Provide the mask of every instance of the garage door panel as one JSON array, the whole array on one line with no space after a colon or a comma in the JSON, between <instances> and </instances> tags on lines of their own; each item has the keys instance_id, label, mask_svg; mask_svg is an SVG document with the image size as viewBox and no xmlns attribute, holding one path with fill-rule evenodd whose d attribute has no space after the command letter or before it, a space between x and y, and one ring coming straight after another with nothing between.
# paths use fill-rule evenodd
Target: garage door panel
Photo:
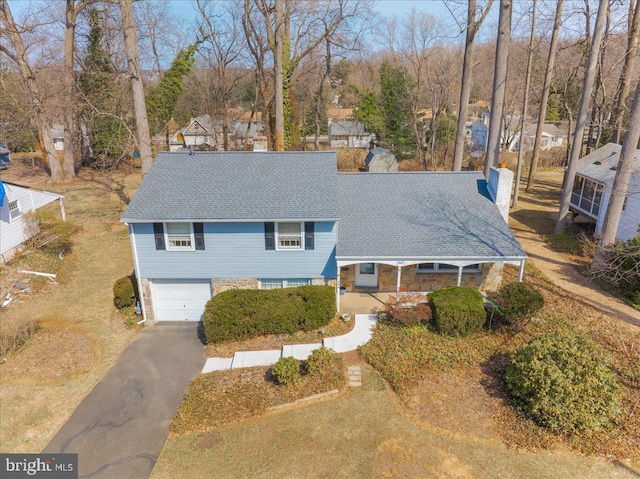
<instances>
[{"instance_id":1,"label":"garage door panel","mask_svg":"<svg viewBox=\"0 0 640 479\"><path fill-rule=\"evenodd\" d=\"M186 320L195 321L202 320L204 309L207 302L211 297L211 286L209 280L190 280L176 279L172 280L160 279L153 279L153 289L155 316L157 321L177 321Z\"/></svg>"}]
</instances>

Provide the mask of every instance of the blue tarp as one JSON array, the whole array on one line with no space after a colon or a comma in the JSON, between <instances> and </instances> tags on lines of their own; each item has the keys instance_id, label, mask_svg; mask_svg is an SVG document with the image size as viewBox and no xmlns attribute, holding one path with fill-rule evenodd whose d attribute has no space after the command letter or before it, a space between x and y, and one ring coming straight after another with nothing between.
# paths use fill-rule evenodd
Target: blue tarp
<instances>
[{"instance_id":1,"label":"blue tarp","mask_svg":"<svg viewBox=\"0 0 640 479\"><path fill-rule=\"evenodd\" d=\"M4 201L5 193L4 185L2 181L0 181L0 207L2 206Z\"/></svg>"}]
</instances>

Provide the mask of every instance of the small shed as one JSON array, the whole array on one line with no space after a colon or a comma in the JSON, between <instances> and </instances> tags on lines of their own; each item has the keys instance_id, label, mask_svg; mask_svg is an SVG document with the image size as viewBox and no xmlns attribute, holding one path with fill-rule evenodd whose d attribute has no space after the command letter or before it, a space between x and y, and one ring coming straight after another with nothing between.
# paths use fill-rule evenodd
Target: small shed
<instances>
[{"instance_id":1,"label":"small shed","mask_svg":"<svg viewBox=\"0 0 640 479\"><path fill-rule=\"evenodd\" d=\"M366 169L370 172L398 172L398 164L395 155L385 148L377 147L371 150L370 150L365 159Z\"/></svg>"}]
</instances>

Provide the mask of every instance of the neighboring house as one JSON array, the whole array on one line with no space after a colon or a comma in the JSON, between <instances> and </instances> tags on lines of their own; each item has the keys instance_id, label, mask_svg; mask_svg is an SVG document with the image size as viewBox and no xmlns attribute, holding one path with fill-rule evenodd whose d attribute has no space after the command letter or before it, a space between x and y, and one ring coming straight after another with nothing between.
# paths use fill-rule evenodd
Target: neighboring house
<instances>
[{"instance_id":1,"label":"neighboring house","mask_svg":"<svg viewBox=\"0 0 640 479\"><path fill-rule=\"evenodd\" d=\"M6 168L10 165L11 161L10 154L10 150L4 147L4 144L0 143L0 169L2 169Z\"/></svg>"},{"instance_id":2,"label":"neighboring house","mask_svg":"<svg viewBox=\"0 0 640 479\"><path fill-rule=\"evenodd\" d=\"M51 133L53 138L54 148L55 150L60 151L64 150L64 126L59 124L55 124L51 126Z\"/></svg>"},{"instance_id":3,"label":"neighboring house","mask_svg":"<svg viewBox=\"0 0 640 479\"><path fill-rule=\"evenodd\" d=\"M66 219L63 200L64 196L4 181L0 181L0 254L2 262L8 261L23 242L36 232L30 231L23 215L55 201L59 202L62 218Z\"/></svg>"},{"instance_id":4,"label":"neighboring house","mask_svg":"<svg viewBox=\"0 0 640 479\"><path fill-rule=\"evenodd\" d=\"M610 143L578 160L574 185L570 203L571 210L595 223L595 231L596 237L600 235L609 201L618 163L620 158L621 145ZM635 165L628 187L627 193L616 236L619 240L628 241L639 234L640 220L640 150L636 150Z\"/></svg>"},{"instance_id":5,"label":"neighboring house","mask_svg":"<svg viewBox=\"0 0 640 479\"><path fill-rule=\"evenodd\" d=\"M160 153L122 217L129 229L144 318L151 321L201 319L205 304L213 294L233 288L269 289L311 284L333 286L337 289L376 291L429 291L443 286L468 285L488 290L499 287L503 263L518 263L522 273L526 256L503 218L506 213L513 174L507 169L493 169L489 184L480 172L337 173L335 152L169 152Z\"/></svg>"},{"instance_id":6,"label":"neighboring house","mask_svg":"<svg viewBox=\"0 0 640 479\"><path fill-rule=\"evenodd\" d=\"M471 134L473 143L478 146L484 151L486 151L488 139L489 122L490 114L489 110L485 108L480 115L480 118L472 123L471 128Z\"/></svg>"},{"instance_id":7,"label":"neighboring house","mask_svg":"<svg viewBox=\"0 0 640 479\"><path fill-rule=\"evenodd\" d=\"M341 147L364 148L369 148L371 143L376 140L375 134L371 133L365 131L364 125L360 122L351 119L336 121L329 119L328 124L328 138L330 146L334 148Z\"/></svg>"},{"instance_id":8,"label":"neighboring house","mask_svg":"<svg viewBox=\"0 0 640 479\"><path fill-rule=\"evenodd\" d=\"M514 115L509 117L501 132L501 145L503 148L506 143L506 150L510 152L515 152L519 149L520 133L520 115ZM482 148L485 152L487 147L490 115L490 110L484 110L481 114L479 119L475 121L471 124L471 139L474 144ZM543 126L541 141L541 150L546 150L557 147L562 147L568 135L561 129L554 124L546 123ZM533 147L537 125L535 124L527 124L525 128L525 151L530 151Z\"/></svg>"},{"instance_id":9,"label":"neighboring house","mask_svg":"<svg viewBox=\"0 0 640 479\"><path fill-rule=\"evenodd\" d=\"M211 145L215 142L213 136L211 119L210 115L206 114L199 117L191 119L189 124L187 127L179 129L170 139L170 151L176 151L180 148L186 147L187 148L191 146L196 147L204 144Z\"/></svg>"}]
</instances>

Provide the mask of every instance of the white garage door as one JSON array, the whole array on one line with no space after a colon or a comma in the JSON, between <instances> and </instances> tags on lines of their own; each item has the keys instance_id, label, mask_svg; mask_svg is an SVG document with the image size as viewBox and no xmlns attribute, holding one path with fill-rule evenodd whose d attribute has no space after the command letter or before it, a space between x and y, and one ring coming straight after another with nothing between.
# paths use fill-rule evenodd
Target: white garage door
<instances>
[{"instance_id":1,"label":"white garage door","mask_svg":"<svg viewBox=\"0 0 640 479\"><path fill-rule=\"evenodd\" d=\"M180 321L184 320L199 321L203 319L203 313L207 302L211 297L211 285L209 280L153 279L153 298L156 321Z\"/></svg>"}]
</instances>

